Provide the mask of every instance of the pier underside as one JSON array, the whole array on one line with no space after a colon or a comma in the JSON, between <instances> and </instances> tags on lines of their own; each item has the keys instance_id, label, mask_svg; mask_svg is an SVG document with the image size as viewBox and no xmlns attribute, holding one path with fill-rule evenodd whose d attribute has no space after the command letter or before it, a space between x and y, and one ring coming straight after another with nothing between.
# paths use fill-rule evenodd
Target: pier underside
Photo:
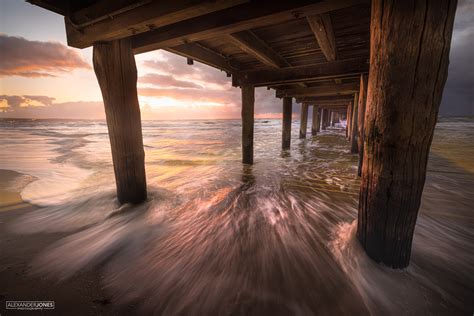
<instances>
[{"instance_id":1,"label":"pier underside","mask_svg":"<svg viewBox=\"0 0 474 316\"><path fill-rule=\"evenodd\" d=\"M361 179L357 236L369 257L394 268L404 268L409 264L412 240L426 174L427 159L447 72L448 60L456 2L447 0L423 1L338 0L316 1L256 1L234 0L208 1L162 1L98 0L81 1L29 0L34 4L64 15L68 44L77 48L94 47L94 67L104 100L116 178L118 198L121 203L135 203L145 201L147 196L140 114L137 96L134 54L162 49L187 58L187 65L197 61L219 69L232 77L232 85L242 89L242 160L244 164L253 164L254 125L255 87L265 87L275 90L276 97L282 99L283 126L282 149L290 150L293 100L302 104L300 138L306 137L308 109L312 107L313 119L311 131L313 136L342 119L347 121L346 133L351 154L359 154L359 175Z\"/></svg>"}]
</instances>

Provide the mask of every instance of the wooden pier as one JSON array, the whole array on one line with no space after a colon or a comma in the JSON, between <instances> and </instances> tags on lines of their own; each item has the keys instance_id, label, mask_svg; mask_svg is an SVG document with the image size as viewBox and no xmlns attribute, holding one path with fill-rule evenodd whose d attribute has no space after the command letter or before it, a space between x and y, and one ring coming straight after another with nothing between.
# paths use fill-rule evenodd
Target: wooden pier
<instances>
[{"instance_id":1,"label":"wooden pier","mask_svg":"<svg viewBox=\"0 0 474 316\"><path fill-rule=\"evenodd\" d=\"M317 137L318 133L344 117L347 121L346 135L351 153L358 154L361 182L357 236L369 257L394 268L405 268L409 263L412 239L425 178L427 160L446 76L456 1L444 0L422 1L340 0L312 1L254 1L236 0L194 1L176 0L172 1L90 0L85 1L29 0L29 2L64 16L68 45L78 48L93 47L93 64L103 97L113 158L118 200L122 203L138 203L147 199L143 143L136 83L137 77L134 54L161 49L183 56L183 68L198 61L223 71L232 78L232 85L242 89L242 163L254 163L254 129L255 87L265 87L275 90L276 97L282 99L282 149L290 150L293 101L302 103L300 137L305 139L309 107L313 107L311 134Z\"/></svg>"}]
</instances>

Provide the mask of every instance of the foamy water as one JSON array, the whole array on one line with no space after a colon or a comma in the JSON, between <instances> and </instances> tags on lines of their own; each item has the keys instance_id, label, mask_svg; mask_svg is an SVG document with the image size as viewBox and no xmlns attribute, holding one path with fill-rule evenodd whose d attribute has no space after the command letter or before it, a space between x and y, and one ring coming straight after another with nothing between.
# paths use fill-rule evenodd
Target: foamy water
<instances>
[{"instance_id":1,"label":"foamy water","mask_svg":"<svg viewBox=\"0 0 474 316\"><path fill-rule=\"evenodd\" d=\"M240 121L143 122L149 201L139 206L117 206L114 193L115 186L106 126L103 122L77 121L0 121L0 169L10 169L37 177L20 192L24 200L45 207L11 225L17 233L72 232L69 236L55 243L32 263L33 272L49 275L53 279L65 279L81 270L99 267L104 270L104 284L116 300L123 303L138 302L144 311L167 315L238 315L379 314L422 314L471 313L473 309L474 260L473 159L474 120L468 119L441 121L438 125L431 154L428 177L414 241L411 266L403 271L394 271L376 264L367 258L354 237L359 183L355 176L358 157L350 154L342 129L337 128L322 132L317 138L297 139L299 124L293 123L292 147L291 151L281 151L281 120L257 120L255 130L255 165L251 167L240 164Z\"/></svg>"}]
</instances>

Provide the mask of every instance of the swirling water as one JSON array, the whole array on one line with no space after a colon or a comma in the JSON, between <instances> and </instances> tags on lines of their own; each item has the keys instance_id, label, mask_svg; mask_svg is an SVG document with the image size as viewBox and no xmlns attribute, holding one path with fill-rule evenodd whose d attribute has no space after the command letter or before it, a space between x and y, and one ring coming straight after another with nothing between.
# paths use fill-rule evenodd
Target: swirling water
<instances>
[{"instance_id":1,"label":"swirling water","mask_svg":"<svg viewBox=\"0 0 474 316\"><path fill-rule=\"evenodd\" d=\"M106 124L99 121L55 121L1 120L1 135L0 169L10 169L36 177L21 192L23 200L43 207L12 224L11 229L18 233L69 232L68 236L56 242L32 263L33 271L63 280L80 271L99 267L105 271L104 286L121 303L136 302L143 311L166 315L300 315L323 314L445 314L454 312L470 314L473 310L474 258L473 206L474 163L474 121L470 119L449 119L438 122L430 158L428 175L413 245L412 264L404 271L393 271L369 261L354 238L359 184L356 174L357 157L350 154L343 129L336 127L304 140L297 139L298 121L293 122L292 150L281 151L281 120L257 120L255 128L255 163L252 167L240 164L240 120L210 121L143 121L143 127L149 200L140 206L117 205L114 194L115 187Z\"/></svg>"}]
</instances>

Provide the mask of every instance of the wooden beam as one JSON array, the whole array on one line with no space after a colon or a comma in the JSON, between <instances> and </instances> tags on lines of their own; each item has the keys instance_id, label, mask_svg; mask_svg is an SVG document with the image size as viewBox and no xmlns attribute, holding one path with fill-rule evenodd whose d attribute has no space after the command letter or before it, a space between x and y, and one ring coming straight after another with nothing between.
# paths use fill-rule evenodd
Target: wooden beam
<instances>
[{"instance_id":1,"label":"wooden beam","mask_svg":"<svg viewBox=\"0 0 474 316\"><path fill-rule=\"evenodd\" d=\"M366 3L368 0L328 0L315 3L311 0L296 0L292 1L255 1L205 15L205 16L193 18L144 33L132 36L134 50L135 48L142 52L180 45L184 42L194 42L218 37L268 25L281 23L290 20L308 15L315 15L356 5L360 3Z\"/></svg>"},{"instance_id":2,"label":"wooden beam","mask_svg":"<svg viewBox=\"0 0 474 316\"><path fill-rule=\"evenodd\" d=\"M280 98L285 97L296 97L319 96L331 96L338 95L336 96L344 95L348 95L353 94L359 91L359 85L356 83L348 83L342 84L325 85L313 87L302 88L298 88L282 90L276 90L276 97Z\"/></svg>"},{"instance_id":3,"label":"wooden beam","mask_svg":"<svg viewBox=\"0 0 474 316\"><path fill-rule=\"evenodd\" d=\"M308 104L304 103L301 106L300 125L299 138L306 138L307 125L308 115Z\"/></svg>"},{"instance_id":4,"label":"wooden beam","mask_svg":"<svg viewBox=\"0 0 474 316\"><path fill-rule=\"evenodd\" d=\"M318 97L300 97L296 98L296 103L300 103L307 102L312 104L316 104L319 102L323 103L340 102L345 102L345 106L346 105L353 99L351 96L322 96Z\"/></svg>"},{"instance_id":5,"label":"wooden beam","mask_svg":"<svg viewBox=\"0 0 474 316\"><path fill-rule=\"evenodd\" d=\"M320 15L309 16L306 18L315 36L321 50L325 56L328 61L333 61L337 59L337 52L336 47L335 36L333 30L331 19L329 13L318 14Z\"/></svg>"},{"instance_id":6,"label":"wooden beam","mask_svg":"<svg viewBox=\"0 0 474 316\"><path fill-rule=\"evenodd\" d=\"M235 73L233 77L233 86L240 86L243 84L250 84L256 86L265 86L277 84L305 82L313 80L325 78L327 79L347 76L350 75L359 75L368 71L368 62L366 58L354 58L350 59L342 60L317 64L277 69L261 69Z\"/></svg>"},{"instance_id":7,"label":"wooden beam","mask_svg":"<svg viewBox=\"0 0 474 316\"><path fill-rule=\"evenodd\" d=\"M96 42L108 41L127 37L154 29L232 7L247 2L247 0L198 1L188 0L158 1L160 0L145 1L101 0L88 7L73 13L65 18L65 21L68 45L77 48L84 48L90 46ZM92 20L84 17L93 16ZM101 12L101 16L97 16L97 12Z\"/></svg>"},{"instance_id":8,"label":"wooden beam","mask_svg":"<svg viewBox=\"0 0 474 316\"><path fill-rule=\"evenodd\" d=\"M237 65L233 64L223 56L220 55L202 46L195 44L185 44L166 49L168 51L180 55L184 57L189 58L230 73L232 73L237 70Z\"/></svg>"},{"instance_id":9,"label":"wooden beam","mask_svg":"<svg viewBox=\"0 0 474 316\"><path fill-rule=\"evenodd\" d=\"M279 55L270 47L266 43L256 36L253 32L249 31L244 31L235 33L228 35L228 38L232 44L233 44L243 51L254 57L266 65L271 66L269 67L279 68L291 66L286 60Z\"/></svg>"},{"instance_id":10,"label":"wooden beam","mask_svg":"<svg viewBox=\"0 0 474 316\"><path fill-rule=\"evenodd\" d=\"M242 107L241 111L242 123L242 162L245 164L253 164L253 156L254 122L254 87L250 86L243 86L241 90L242 90Z\"/></svg>"},{"instance_id":11,"label":"wooden beam","mask_svg":"<svg viewBox=\"0 0 474 316\"><path fill-rule=\"evenodd\" d=\"M283 113L282 128L282 149L290 149L291 141L291 136L292 114L292 98L290 97L286 97L284 98L283 99L283 108L282 115Z\"/></svg>"},{"instance_id":12,"label":"wooden beam","mask_svg":"<svg viewBox=\"0 0 474 316\"><path fill-rule=\"evenodd\" d=\"M147 196L145 171L144 152L141 125L140 111L137 93L137 73L135 61L130 41L126 39L105 43L95 44L93 51L93 65L99 83L103 98L111 148L117 191L117 196L120 203L138 203L146 200Z\"/></svg>"}]
</instances>

